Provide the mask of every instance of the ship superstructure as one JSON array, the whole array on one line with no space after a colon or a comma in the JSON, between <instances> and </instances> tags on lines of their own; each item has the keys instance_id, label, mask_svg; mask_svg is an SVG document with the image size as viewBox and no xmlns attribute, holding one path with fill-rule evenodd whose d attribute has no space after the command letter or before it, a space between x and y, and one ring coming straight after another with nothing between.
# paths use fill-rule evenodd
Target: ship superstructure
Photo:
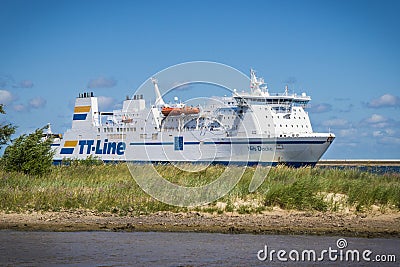
<instances>
[{"instance_id":1,"label":"ship superstructure","mask_svg":"<svg viewBox=\"0 0 400 267\"><path fill-rule=\"evenodd\" d=\"M284 94L270 94L262 78L258 78L252 69L250 80L250 91L234 91L231 96L215 98L212 104L205 106L190 106L180 102L166 104L159 90L157 80L152 78L156 99L153 105L147 107L143 95L136 95L123 101L122 109L109 112L102 112L98 110L97 98L91 93L83 93L76 97L72 126L61 138L55 138L53 145L55 151L54 162L58 163L65 158L84 159L91 155L106 161L153 162L178 162L251 164L276 164L281 163L298 166L316 164L335 138L333 133L314 133L308 114L305 109L311 98L304 93L300 95L290 94L286 86Z\"/></svg>"}]
</instances>

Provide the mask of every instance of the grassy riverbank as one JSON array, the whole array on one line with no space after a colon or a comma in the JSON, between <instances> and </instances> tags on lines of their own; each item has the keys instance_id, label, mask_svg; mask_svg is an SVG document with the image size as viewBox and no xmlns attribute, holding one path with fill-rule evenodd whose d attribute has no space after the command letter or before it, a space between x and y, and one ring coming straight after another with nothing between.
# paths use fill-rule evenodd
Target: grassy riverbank
<instances>
[{"instance_id":1,"label":"grassy riverbank","mask_svg":"<svg viewBox=\"0 0 400 267\"><path fill-rule=\"evenodd\" d=\"M367 212L374 209L384 213L389 210L398 212L400 208L400 174L392 174L380 175L352 170L345 170L310 168L295 169L284 167L277 167L270 170L267 178L254 194L247 191L255 168L247 168L241 180L230 193L217 201L205 206L193 208L192 210L214 213L236 212L240 214L259 213L270 210L274 207L290 210L315 211L324 212L328 211L341 212ZM149 214L160 211L185 212L189 209L165 204L155 200L142 191L130 174L126 164L88 166L84 164L73 164L72 166L52 167L51 174L41 177L30 176L19 173L11 173L0 170L0 210L8 212L77 210L89 210L97 212L109 212L121 215L130 215ZM207 183L215 179L225 170L225 166L211 166L200 172L195 173L185 172L172 166L157 166L157 170L165 177L175 183L190 186L196 186Z\"/></svg>"}]
</instances>

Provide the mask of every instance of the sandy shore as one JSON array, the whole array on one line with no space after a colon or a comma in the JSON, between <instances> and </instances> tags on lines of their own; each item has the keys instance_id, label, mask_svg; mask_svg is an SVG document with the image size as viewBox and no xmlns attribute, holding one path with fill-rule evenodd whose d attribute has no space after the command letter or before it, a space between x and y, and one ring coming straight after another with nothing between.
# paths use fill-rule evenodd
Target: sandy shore
<instances>
[{"instance_id":1,"label":"sandy shore","mask_svg":"<svg viewBox=\"0 0 400 267\"><path fill-rule=\"evenodd\" d=\"M161 231L239 233L266 234L301 234L376 237L395 237L400 238L400 213L376 214L352 214L309 212L274 210L258 214L248 214L244 215L232 213L216 214L193 212L183 213L161 212L149 215L129 216L120 216L109 213L97 213L89 211L36 212L14 213L0 212L0 229L31 231Z\"/></svg>"}]
</instances>

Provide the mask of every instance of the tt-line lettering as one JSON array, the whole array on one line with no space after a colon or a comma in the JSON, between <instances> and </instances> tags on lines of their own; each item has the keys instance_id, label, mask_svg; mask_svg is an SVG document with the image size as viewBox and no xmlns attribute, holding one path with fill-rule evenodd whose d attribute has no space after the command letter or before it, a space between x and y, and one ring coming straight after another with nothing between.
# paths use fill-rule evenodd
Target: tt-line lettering
<instances>
[{"instance_id":1,"label":"tt-line lettering","mask_svg":"<svg viewBox=\"0 0 400 267\"><path fill-rule=\"evenodd\" d=\"M79 154L90 154L93 152L96 154L112 154L123 155L125 151L126 147L126 146L125 142L108 142L108 139L105 139L102 145L102 140L97 140L95 145L94 140L80 140L78 144L79 144ZM85 149L86 146L86 151Z\"/></svg>"}]
</instances>

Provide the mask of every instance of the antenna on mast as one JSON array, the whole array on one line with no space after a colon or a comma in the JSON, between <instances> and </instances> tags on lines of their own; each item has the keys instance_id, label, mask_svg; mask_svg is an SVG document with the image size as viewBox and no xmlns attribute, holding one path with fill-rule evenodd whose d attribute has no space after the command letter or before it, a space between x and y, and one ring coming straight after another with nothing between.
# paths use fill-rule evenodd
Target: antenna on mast
<instances>
[{"instance_id":1,"label":"antenna on mast","mask_svg":"<svg viewBox=\"0 0 400 267\"><path fill-rule=\"evenodd\" d=\"M251 92L252 94L255 88L256 90L257 84L257 78L255 74L255 72L251 67L250 72L250 86Z\"/></svg>"},{"instance_id":2,"label":"antenna on mast","mask_svg":"<svg viewBox=\"0 0 400 267\"><path fill-rule=\"evenodd\" d=\"M165 103L160 93L158 86L158 82L156 78L152 77L151 80L154 85L154 88L156 96L156 100L155 104L156 106L160 105L164 105Z\"/></svg>"}]
</instances>

